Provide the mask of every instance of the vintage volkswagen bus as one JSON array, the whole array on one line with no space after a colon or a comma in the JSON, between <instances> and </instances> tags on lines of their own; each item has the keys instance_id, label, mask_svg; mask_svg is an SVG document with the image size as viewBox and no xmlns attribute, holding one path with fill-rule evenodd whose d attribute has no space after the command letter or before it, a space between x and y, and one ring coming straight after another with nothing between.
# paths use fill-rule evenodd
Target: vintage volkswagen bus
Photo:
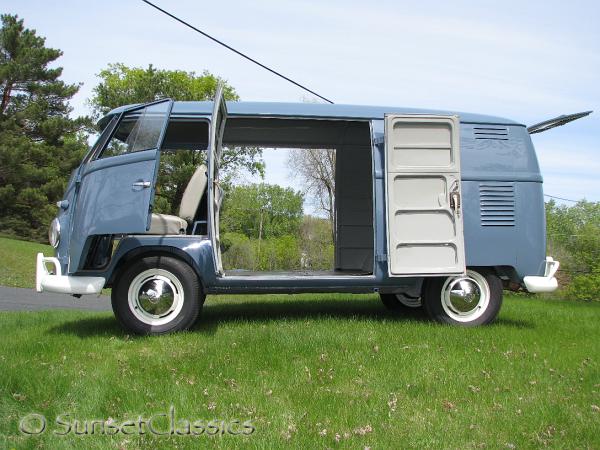
<instances>
[{"instance_id":1,"label":"vintage volkswagen bus","mask_svg":"<svg viewBox=\"0 0 600 450\"><path fill-rule=\"evenodd\" d=\"M103 133L74 172L50 229L50 242L55 248L55 256L37 255L37 290L78 295L100 293L103 288L112 288L112 307L119 322L132 333L155 334L187 329L196 322L206 294L330 292L355 293L378 293L388 308L423 307L435 321L466 326L491 323L500 310L504 288L524 288L530 292L548 292L557 288L555 274L559 263L546 255L542 176L526 126L503 118L474 114L387 107L363 107L346 105L224 102L220 87L214 102L175 102L167 100L115 109L100 121ZM220 243L219 214L223 193L219 183L219 164L223 146L252 145L273 148L336 148L335 263L331 271L264 272L230 271L223 269ZM207 165L199 165L184 191L178 215L153 214L156 181L161 152L188 147L205 149Z\"/></svg>"}]
</instances>

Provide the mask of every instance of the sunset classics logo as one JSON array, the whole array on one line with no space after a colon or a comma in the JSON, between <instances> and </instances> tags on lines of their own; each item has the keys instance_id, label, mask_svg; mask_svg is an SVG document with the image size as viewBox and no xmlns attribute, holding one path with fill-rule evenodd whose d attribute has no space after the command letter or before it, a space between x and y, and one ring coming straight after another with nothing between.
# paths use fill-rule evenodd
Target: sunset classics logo
<instances>
[{"instance_id":1,"label":"sunset classics logo","mask_svg":"<svg viewBox=\"0 0 600 450\"><path fill-rule=\"evenodd\" d=\"M19 422L19 431L26 435L40 435L46 433L62 436L73 435L142 435L146 434L162 436L241 435L252 435L256 429L251 420L228 419L230 420L214 419L209 420L201 419L191 419L178 417L174 406L170 406L169 411L165 413L158 413L147 416L141 414L135 419L128 419L119 421L112 418L104 419L80 419L69 413L58 414L51 423L43 414L31 413L21 418Z\"/></svg>"}]
</instances>

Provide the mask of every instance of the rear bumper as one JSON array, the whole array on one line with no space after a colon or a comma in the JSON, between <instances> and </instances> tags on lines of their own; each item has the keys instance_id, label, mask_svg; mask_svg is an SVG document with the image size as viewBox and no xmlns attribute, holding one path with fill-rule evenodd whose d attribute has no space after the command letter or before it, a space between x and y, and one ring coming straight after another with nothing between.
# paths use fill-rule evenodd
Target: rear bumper
<instances>
[{"instance_id":1,"label":"rear bumper","mask_svg":"<svg viewBox=\"0 0 600 450\"><path fill-rule=\"evenodd\" d=\"M557 280L554 276L560 265L559 261L556 261L550 256L546 257L544 276L526 276L523 280L527 291L534 293L553 292L558 288L558 284Z\"/></svg>"},{"instance_id":2,"label":"rear bumper","mask_svg":"<svg viewBox=\"0 0 600 450\"><path fill-rule=\"evenodd\" d=\"M66 276L62 275L61 266L57 258L53 257L45 257L42 253L38 253L36 261L36 288L37 292L50 292L81 295L86 294L96 294L100 293L106 281L105 278L99 277ZM54 267L54 274L49 272L46 264L52 264Z\"/></svg>"}]
</instances>

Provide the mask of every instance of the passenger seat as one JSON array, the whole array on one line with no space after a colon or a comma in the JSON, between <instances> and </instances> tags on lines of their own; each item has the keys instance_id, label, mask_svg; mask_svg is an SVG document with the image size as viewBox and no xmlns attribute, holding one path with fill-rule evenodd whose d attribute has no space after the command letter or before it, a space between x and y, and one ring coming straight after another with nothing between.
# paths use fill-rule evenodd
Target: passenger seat
<instances>
[{"instance_id":1,"label":"passenger seat","mask_svg":"<svg viewBox=\"0 0 600 450\"><path fill-rule=\"evenodd\" d=\"M179 216L152 213L150 230L146 234L166 235L185 234L189 224L192 224L196 215L200 202L206 190L207 184L207 169L205 165L201 165L196 170L190 180L183 194L179 210Z\"/></svg>"}]
</instances>

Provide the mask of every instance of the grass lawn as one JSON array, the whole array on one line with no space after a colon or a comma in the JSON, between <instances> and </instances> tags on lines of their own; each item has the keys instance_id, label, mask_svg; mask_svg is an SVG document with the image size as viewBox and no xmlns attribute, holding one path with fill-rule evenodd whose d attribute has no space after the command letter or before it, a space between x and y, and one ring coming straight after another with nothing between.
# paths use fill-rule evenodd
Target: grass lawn
<instances>
[{"instance_id":1,"label":"grass lawn","mask_svg":"<svg viewBox=\"0 0 600 450\"><path fill-rule=\"evenodd\" d=\"M399 317L385 311L376 295L281 295L208 297L200 323L190 332L170 336L133 338L122 332L112 314L65 311L0 313L0 448L191 448L204 447L380 448L431 447L472 448L528 448L535 447L600 448L600 305L509 296L495 325L467 330L434 324L415 314ZM152 418L155 431L169 431L169 422L163 415L174 407L177 430L186 433L184 420L250 421L256 430L250 435L155 436L143 424L144 436L117 434L105 425L105 435L91 420L112 420L121 427L125 421ZM51 247L0 237L0 285L27 287L34 286L34 256L39 250L51 255ZM19 432L19 422L30 413L44 414L48 428L39 436L27 436ZM88 434L60 436L67 428L83 433L88 422Z\"/></svg>"},{"instance_id":2,"label":"grass lawn","mask_svg":"<svg viewBox=\"0 0 600 450\"><path fill-rule=\"evenodd\" d=\"M0 440L7 448L195 448L199 446L267 448L290 446L296 448L369 448L442 447L461 448L600 447L600 347L600 305L507 297L499 319L493 326L465 329L438 325L414 317L396 317L384 311L376 296L309 295L287 296L263 296L209 297L202 319L194 331L170 336L133 338L124 334L109 313L51 311L38 313L0 313L2 344L0 351ZM117 423L167 412L173 404L178 419L250 420L256 431L247 436L202 436L54 435L67 427L54 422L57 415L71 413L61 419L74 426L73 420L115 419ZM18 433L19 419L32 412L43 414L49 422L46 432L36 438ZM169 429L165 417L155 420L157 431Z\"/></svg>"},{"instance_id":3,"label":"grass lawn","mask_svg":"<svg viewBox=\"0 0 600 450\"><path fill-rule=\"evenodd\" d=\"M32 242L18 240L0 236L0 286L16 287L35 288L35 259L38 252L43 252L46 256L50 256L54 255L54 250L51 246Z\"/></svg>"}]
</instances>

